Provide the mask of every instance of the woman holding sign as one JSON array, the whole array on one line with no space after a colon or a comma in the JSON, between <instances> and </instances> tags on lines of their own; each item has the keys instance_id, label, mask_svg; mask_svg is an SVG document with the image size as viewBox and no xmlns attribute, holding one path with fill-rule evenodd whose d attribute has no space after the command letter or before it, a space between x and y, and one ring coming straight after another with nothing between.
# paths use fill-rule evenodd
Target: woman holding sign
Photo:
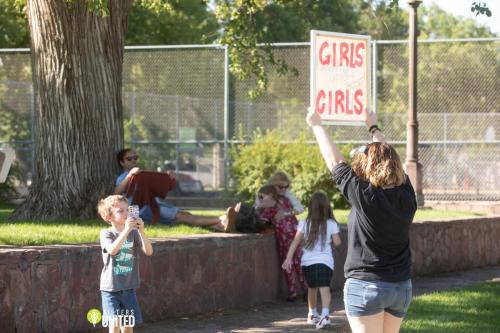
<instances>
[{"instance_id":1,"label":"woman holding sign","mask_svg":"<svg viewBox=\"0 0 500 333\"><path fill-rule=\"evenodd\" d=\"M344 272L346 279L344 290L345 309L353 333L369 332L374 333L382 333L398 332L411 300L412 295L411 274L411 255L409 243L409 230L417 207L415 194L408 177L404 172L399 156L393 147L386 143L383 135L375 123L375 115L369 115L366 122L373 139L372 143L355 150L352 166L349 166L321 123L319 115L310 109L306 119L314 133L323 157L335 183L352 207L348 222L348 249Z\"/></svg>"}]
</instances>

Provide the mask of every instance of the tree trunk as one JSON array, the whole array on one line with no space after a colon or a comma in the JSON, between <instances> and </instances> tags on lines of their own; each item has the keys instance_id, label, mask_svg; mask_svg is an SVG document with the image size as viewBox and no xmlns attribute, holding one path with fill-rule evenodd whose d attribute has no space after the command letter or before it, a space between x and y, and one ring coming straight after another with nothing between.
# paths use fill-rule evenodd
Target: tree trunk
<instances>
[{"instance_id":1,"label":"tree trunk","mask_svg":"<svg viewBox=\"0 0 500 333\"><path fill-rule=\"evenodd\" d=\"M99 16L88 9L85 0L27 0L27 11L30 30L33 79L37 103L35 115L34 152L34 177L27 200L14 211L12 218L21 219L87 218L95 216L98 199L112 193L117 170L116 151L123 146L123 122L121 93L123 53L128 14L133 0L108 0L109 15L105 17Z\"/></svg>"}]
</instances>

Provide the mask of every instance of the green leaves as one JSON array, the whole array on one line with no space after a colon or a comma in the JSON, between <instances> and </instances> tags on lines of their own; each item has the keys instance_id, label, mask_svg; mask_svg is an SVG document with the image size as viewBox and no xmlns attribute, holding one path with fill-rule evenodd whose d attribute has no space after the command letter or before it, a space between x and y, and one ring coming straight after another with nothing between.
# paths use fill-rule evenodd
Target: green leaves
<instances>
[{"instance_id":1,"label":"green leaves","mask_svg":"<svg viewBox=\"0 0 500 333\"><path fill-rule=\"evenodd\" d=\"M325 191L337 208L346 207L346 202L337 190L325 165L318 148L315 144L308 144L304 135L293 141L285 143L282 135L274 130L263 133L258 129L254 134L251 144L246 145L242 144L233 146L231 152L233 163L231 172L237 183L237 191L241 198L252 203L258 190L276 170L284 171L289 175L292 181L292 191L303 204L307 205L310 196L317 190ZM350 147L345 146L342 150L345 156Z\"/></svg>"},{"instance_id":2,"label":"green leaves","mask_svg":"<svg viewBox=\"0 0 500 333\"><path fill-rule=\"evenodd\" d=\"M471 12L476 12L476 16L482 14L480 15L485 15L489 17L491 17L492 13L485 3L475 2L472 3Z\"/></svg>"},{"instance_id":3,"label":"green leaves","mask_svg":"<svg viewBox=\"0 0 500 333\"><path fill-rule=\"evenodd\" d=\"M87 0L87 7L90 11L94 11L97 15L104 17L109 16L108 0Z\"/></svg>"},{"instance_id":4,"label":"green leaves","mask_svg":"<svg viewBox=\"0 0 500 333\"><path fill-rule=\"evenodd\" d=\"M14 3L10 0L0 0L0 48L6 48L29 47L29 39L28 28L26 18L24 11L24 6L22 2Z\"/></svg>"}]
</instances>

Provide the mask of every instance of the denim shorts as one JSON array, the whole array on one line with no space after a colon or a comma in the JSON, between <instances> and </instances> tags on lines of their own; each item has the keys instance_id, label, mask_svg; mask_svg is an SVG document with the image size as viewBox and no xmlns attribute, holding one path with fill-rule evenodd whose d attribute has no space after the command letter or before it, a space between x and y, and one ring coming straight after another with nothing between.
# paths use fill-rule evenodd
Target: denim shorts
<instances>
[{"instance_id":1,"label":"denim shorts","mask_svg":"<svg viewBox=\"0 0 500 333\"><path fill-rule=\"evenodd\" d=\"M134 289L127 289L129 290L117 291L115 292L101 291L102 304L103 312L103 327L105 324L104 320L112 320L113 316L133 316L134 318L135 325L140 324L143 322L142 316L139 305L137 299L136 294Z\"/></svg>"},{"instance_id":2,"label":"denim shorts","mask_svg":"<svg viewBox=\"0 0 500 333\"><path fill-rule=\"evenodd\" d=\"M160 211L160 216L159 223L166 225L170 225L174 223L176 216L179 211L179 208L169 204L157 197L154 197L157 203ZM146 223L150 223L153 217L153 213L149 205L144 205L140 210L140 216Z\"/></svg>"},{"instance_id":3,"label":"denim shorts","mask_svg":"<svg viewBox=\"0 0 500 333\"><path fill-rule=\"evenodd\" d=\"M399 282L366 281L352 278L348 278L345 283L344 288L344 302L347 315L354 317L373 315L385 311L396 317L403 318L408 310L412 296L412 286L411 279L405 281Z\"/></svg>"}]
</instances>

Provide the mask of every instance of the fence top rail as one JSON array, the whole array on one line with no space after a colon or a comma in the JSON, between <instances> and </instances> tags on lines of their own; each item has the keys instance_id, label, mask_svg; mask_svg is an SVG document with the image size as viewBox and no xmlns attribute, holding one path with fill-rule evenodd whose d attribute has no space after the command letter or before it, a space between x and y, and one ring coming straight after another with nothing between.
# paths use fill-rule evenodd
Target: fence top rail
<instances>
[{"instance_id":1,"label":"fence top rail","mask_svg":"<svg viewBox=\"0 0 500 333\"><path fill-rule=\"evenodd\" d=\"M30 48L0 48L0 53L28 53L30 52Z\"/></svg>"},{"instance_id":2,"label":"fence top rail","mask_svg":"<svg viewBox=\"0 0 500 333\"><path fill-rule=\"evenodd\" d=\"M133 140L125 142L128 144L142 144L146 145L151 144L198 144L196 143L205 144L224 144L224 139L194 140L176 140L174 139L166 140ZM457 141L449 140L444 141L436 140L427 141L423 140L418 142L419 147L434 145L436 146L441 145L496 145L500 144L500 140L455 140ZM27 140L25 141L0 141L0 146L7 146L13 148L12 145L31 145L35 142L31 140ZM339 144L358 144L363 145L367 143L367 140L354 139L352 140L340 140L335 142ZM249 144L254 141L251 139L231 139L227 142L234 144ZM406 145L406 141L402 140L388 140L391 145ZM291 139L289 140L282 140L281 143L290 143L295 141ZM307 140L306 143L311 144L316 144L316 141L312 140ZM26 148L15 148L15 150L26 150Z\"/></svg>"},{"instance_id":3,"label":"fence top rail","mask_svg":"<svg viewBox=\"0 0 500 333\"><path fill-rule=\"evenodd\" d=\"M418 39L417 42L420 43L429 43L452 42L500 42L500 37L492 37L488 38L452 38L446 39L448 38L430 39ZM408 43L408 40L373 40L372 43L377 44L404 44Z\"/></svg>"},{"instance_id":4,"label":"fence top rail","mask_svg":"<svg viewBox=\"0 0 500 333\"><path fill-rule=\"evenodd\" d=\"M125 50L152 50L175 49L201 49L205 48L214 49L224 49L228 46L221 44L180 44L176 45L135 45L125 46ZM500 37L492 37L488 38L452 38L448 39L446 38L418 40L418 43L428 43L451 42L500 42ZM273 47L283 47L306 46L310 46L310 42L286 42L282 43L270 43L269 45ZM30 53L30 48L0 48L0 53ZM403 44L408 43L408 40L372 40L371 43L376 44ZM257 46L262 46L267 45L262 43Z\"/></svg>"},{"instance_id":5,"label":"fence top rail","mask_svg":"<svg viewBox=\"0 0 500 333\"><path fill-rule=\"evenodd\" d=\"M125 46L125 50L151 50L172 49L198 49L202 48L219 49L225 49L226 46L221 44L180 44L176 45L143 45Z\"/></svg>"}]
</instances>

